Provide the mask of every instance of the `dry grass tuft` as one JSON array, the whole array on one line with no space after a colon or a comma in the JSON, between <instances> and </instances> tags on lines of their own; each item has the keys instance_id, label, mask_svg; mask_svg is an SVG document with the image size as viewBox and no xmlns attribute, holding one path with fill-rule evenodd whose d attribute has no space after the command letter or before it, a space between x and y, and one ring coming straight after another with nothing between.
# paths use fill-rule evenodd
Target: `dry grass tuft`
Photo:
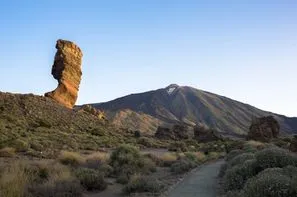
<instances>
[{"instance_id":1,"label":"dry grass tuft","mask_svg":"<svg viewBox=\"0 0 297 197\"><path fill-rule=\"evenodd\" d=\"M15 148L7 147L0 149L0 157L13 157L14 156L16 151Z\"/></svg>"},{"instance_id":2,"label":"dry grass tuft","mask_svg":"<svg viewBox=\"0 0 297 197\"><path fill-rule=\"evenodd\" d=\"M109 158L110 158L110 154L105 152L95 152L91 154L86 156L86 160L88 161L89 160L96 160L102 162L100 163L104 163L108 162Z\"/></svg>"},{"instance_id":3,"label":"dry grass tuft","mask_svg":"<svg viewBox=\"0 0 297 197\"><path fill-rule=\"evenodd\" d=\"M85 163L85 158L80 155L80 154L76 152L62 151L61 152L61 153L58 159L62 164L67 165L76 166L81 165Z\"/></svg>"},{"instance_id":4,"label":"dry grass tuft","mask_svg":"<svg viewBox=\"0 0 297 197\"><path fill-rule=\"evenodd\" d=\"M34 176L30 173L26 172L26 163L17 162L13 164L4 169L4 170L0 179L0 196L11 197L23 197L26 191L26 185L32 181L33 177Z\"/></svg>"},{"instance_id":5,"label":"dry grass tuft","mask_svg":"<svg viewBox=\"0 0 297 197\"><path fill-rule=\"evenodd\" d=\"M177 160L178 158L178 156L174 153L164 153L161 157L161 159L165 162L173 162Z\"/></svg>"}]
</instances>

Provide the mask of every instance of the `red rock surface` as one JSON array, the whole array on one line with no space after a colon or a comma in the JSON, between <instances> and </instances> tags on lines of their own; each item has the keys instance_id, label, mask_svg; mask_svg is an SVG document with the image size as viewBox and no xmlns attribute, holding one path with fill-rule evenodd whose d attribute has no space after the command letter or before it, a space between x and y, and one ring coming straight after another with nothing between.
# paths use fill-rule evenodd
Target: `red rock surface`
<instances>
[{"instance_id":1,"label":"red rock surface","mask_svg":"<svg viewBox=\"0 0 297 197\"><path fill-rule=\"evenodd\" d=\"M272 116L268 116L266 117L256 118L253 120L249 130L248 136L247 136L249 140L253 140L267 142L271 140L273 138L277 138L279 134L280 130L280 126L276 119Z\"/></svg>"},{"instance_id":2,"label":"red rock surface","mask_svg":"<svg viewBox=\"0 0 297 197\"><path fill-rule=\"evenodd\" d=\"M82 60L83 55L80 48L72 42L61 39L57 41L56 47L57 51L55 57L54 64L52 67L52 74L54 78L58 80L58 87L54 91L46 93L45 96L51 98L55 100L59 103L69 108L73 108L76 102L78 96L78 92L82 74L81 68Z\"/></svg>"}]
</instances>

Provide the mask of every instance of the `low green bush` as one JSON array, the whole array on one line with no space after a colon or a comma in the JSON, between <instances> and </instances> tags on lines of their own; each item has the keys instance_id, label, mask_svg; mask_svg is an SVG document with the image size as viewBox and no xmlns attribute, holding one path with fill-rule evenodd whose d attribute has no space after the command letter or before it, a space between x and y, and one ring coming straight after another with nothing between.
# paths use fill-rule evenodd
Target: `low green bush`
<instances>
[{"instance_id":1,"label":"low green bush","mask_svg":"<svg viewBox=\"0 0 297 197\"><path fill-rule=\"evenodd\" d=\"M128 194L135 193L148 193L157 194L161 192L164 187L164 184L162 183L157 179L150 177L137 176L137 177L131 179L127 185L123 188L124 193Z\"/></svg>"},{"instance_id":2,"label":"low green bush","mask_svg":"<svg viewBox=\"0 0 297 197\"><path fill-rule=\"evenodd\" d=\"M232 167L236 165L240 165L244 163L245 161L250 160L255 158L255 155L252 153L244 153L239 155L238 155L234 157L228 162L228 166L231 167Z\"/></svg>"},{"instance_id":3,"label":"low green bush","mask_svg":"<svg viewBox=\"0 0 297 197\"><path fill-rule=\"evenodd\" d=\"M154 141L151 139L147 137L139 137L139 140L138 138L137 143L142 145L146 147L154 147Z\"/></svg>"},{"instance_id":4,"label":"low green bush","mask_svg":"<svg viewBox=\"0 0 297 197\"><path fill-rule=\"evenodd\" d=\"M156 167L155 163L151 159L140 154L140 151L135 147L128 145L122 145L114 151L111 155L110 160L110 165L114 168L113 172L118 178L118 182L123 183L127 183L127 182L131 176L137 173L144 174L148 174L152 172L156 171Z\"/></svg>"},{"instance_id":5,"label":"low green bush","mask_svg":"<svg viewBox=\"0 0 297 197\"><path fill-rule=\"evenodd\" d=\"M93 190L99 190L99 191L103 190L107 188L107 184L104 179L104 175L101 173L93 169L83 168L78 168L75 173L80 182L80 183L85 189L90 191Z\"/></svg>"},{"instance_id":6,"label":"low green bush","mask_svg":"<svg viewBox=\"0 0 297 197\"><path fill-rule=\"evenodd\" d=\"M231 151L226 155L226 159L225 157L226 161L229 161L235 157L243 153L244 153L244 151L239 149L236 149Z\"/></svg>"},{"instance_id":7,"label":"low green bush","mask_svg":"<svg viewBox=\"0 0 297 197\"><path fill-rule=\"evenodd\" d=\"M228 168L228 167L227 163L224 163L220 168L219 175L217 175L221 178L224 176Z\"/></svg>"},{"instance_id":8,"label":"low green bush","mask_svg":"<svg viewBox=\"0 0 297 197\"><path fill-rule=\"evenodd\" d=\"M191 152L185 152L184 154L187 159L195 163L198 163L199 162L198 159L197 155L195 153Z\"/></svg>"},{"instance_id":9,"label":"low green bush","mask_svg":"<svg viewBox=\"0 0 297 197\"><path fill-rule=\"evenodd\" d=\"M280 167L284 167L289 165L296 166L297 166L297 158L294 154L293 156L289 151L283 149L277 148L267 148L269 149L264 149L256 153L256 159L259 165L262 169Z\"/></svg>"},{"instance_id":10,"label":"low green bush","mask_svg":"<svg viewBox=\"0 0 297 197\"><path fill-rule=\"evenodd\" d=\"M239 190L242 189L246 181L253 176L258 173L258 169L257 162L256 160L247 160L241 165L236 165L233 167L227 170L223 179L223 187L225 191Z\"/></svg>"},{"instance_id":11,"label":"low green bush","mask_svg":"<svg viewBox=\"0 0 297 197\"><path fill-rule=\"evenodd\" d=\"M112 153L110 159L110 165L114 168L114 172L116 175L120 174L124 171L130 171L127 169L131 169L132 171L136 171L140 168L142 164L141 159L141 155L139 151L136 147L128 145L122 145L114 151Z\"/></svg>"},{"instance_id":12,"label":"low green bush","mask_svg":"<svg viewBox=\"0 0 297 197\"><path fill-rule=\"evenodd\" d=\"M177 174L181 173L184 173L189 171L197 166L197 163L194 162L188 159L185 158L177 160L173 165L172 165L170 169L172 170L170 171Z\"/></svg>"},{"instance_id":13,"label":"low green bush","mask_svg":"<svg viewBox=\"0 0 297 197\"><path fill-rule=\"evenodd\" d=\"M156 172L157 170L155 162L153 162L153 160L149 158L146 157L142 158L142 160L141 173L145 174L149 174L153 172Z\"/></svg>"},{"instance_id":14,"label":"low green bush","mask_svg":"<svg viewBox=\"0 0 297 197\"><path fill-rule=\"evenodd\" d=\"M163 166L164 164L164 162L161 157L154 155L156 154L149 153L147 154L146 154L143 156L150 159L158 166Z\"/></svg>"},{"instance_id":15,"label":"low green bush","mask_svg":"<svg viewBox=\"0 0 297 197\"><path fill-rule=\"evenodd\" d=\"M260 173L256 176L247 181L247 182L243 190L244 192L244 197L296 197L297 195L297 188L295 188L294 189L292 180L290 177L283 174L283 170L280 168L270 168L272 169L267 169Z\"/></svg>"}]
</instances>

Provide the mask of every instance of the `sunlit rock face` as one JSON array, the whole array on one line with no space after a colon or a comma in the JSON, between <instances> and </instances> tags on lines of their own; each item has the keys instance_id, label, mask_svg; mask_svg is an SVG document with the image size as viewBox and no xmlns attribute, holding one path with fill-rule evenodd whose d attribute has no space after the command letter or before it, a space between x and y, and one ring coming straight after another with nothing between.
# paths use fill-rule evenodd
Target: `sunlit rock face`
<instances>
[{"instance_id":1,"label":"sunlit rock face","mask_svg":"<svg viewBox=\"0 0 297 197\"><path fill-rule=\"evenodd\" d=\"M52 67L52 74L54 78L58 81L58 87L54 91L46 93L45 96L51 98L55 100L66 107L71 108L75 105L78 95L79 87L81 79L82 73L81 69L82 61L82 57L83 55L80 48L72 42L61 39L57 41L56 48L57 50L54 61L54 65Z\"/></svg>"}]
</instances>

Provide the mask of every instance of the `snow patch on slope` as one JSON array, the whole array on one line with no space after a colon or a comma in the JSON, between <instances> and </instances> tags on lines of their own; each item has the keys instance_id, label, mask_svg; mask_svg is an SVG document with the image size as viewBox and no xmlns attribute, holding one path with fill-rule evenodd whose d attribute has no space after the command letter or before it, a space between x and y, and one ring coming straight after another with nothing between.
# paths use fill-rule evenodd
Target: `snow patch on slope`
<instances>
[{"instance_id":1,"label":"snow patch on slope","mask_svg":"<svg viewBox=\"0 0 297 197\"><path fill-rule=\"evenodd\" d=\"M171 87L167 89L167 93L170 95L173 93L176 88L177 87Z\"/></svg>"}]
</instances>

